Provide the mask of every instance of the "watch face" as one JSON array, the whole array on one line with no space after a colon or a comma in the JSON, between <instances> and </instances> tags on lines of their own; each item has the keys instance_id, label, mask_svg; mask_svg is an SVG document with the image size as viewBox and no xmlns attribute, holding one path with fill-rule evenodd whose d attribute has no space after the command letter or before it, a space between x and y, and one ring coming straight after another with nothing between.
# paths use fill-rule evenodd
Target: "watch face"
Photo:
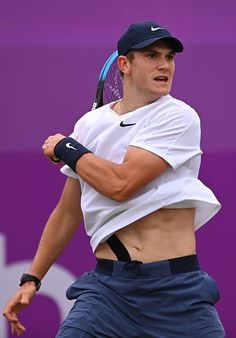
<instances>
[{"instance_id":1,"label":"watch face","mask_svg":"<svg viewBox=\"0 0 236 338\"><path fill-rule=\"evenodd\" d=\"M20 281L23 282L25 279L26 274L23 274L21 277Z\"/></svg>"}]
</instances>

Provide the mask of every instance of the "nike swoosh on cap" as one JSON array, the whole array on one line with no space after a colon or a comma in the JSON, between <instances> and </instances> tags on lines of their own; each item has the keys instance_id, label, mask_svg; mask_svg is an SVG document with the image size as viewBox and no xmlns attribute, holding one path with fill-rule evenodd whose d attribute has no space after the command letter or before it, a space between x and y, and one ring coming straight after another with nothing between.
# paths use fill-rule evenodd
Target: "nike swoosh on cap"
<instances>
[{"instance_id":1,"label":"nike swoosh on cap","mask_svg":"<svg viewBox=\"0 0 236 338\"><path fill-rule=\"evenodd\" d=\"M152 25L151 30L151 31L155 31L165 29L162 27L153 27Z\"/></svg>"},{"instance_id":2,"label":"nike swoosh on cap","mask_svg":"<svg viewBox=\"0 0 236 338\"><path fill-rule=\"evenodd\" d=\"M123 120L120 124L121 127L126 127L135 125L137 123L124 123Z\"/></svg>"}]
</instances>

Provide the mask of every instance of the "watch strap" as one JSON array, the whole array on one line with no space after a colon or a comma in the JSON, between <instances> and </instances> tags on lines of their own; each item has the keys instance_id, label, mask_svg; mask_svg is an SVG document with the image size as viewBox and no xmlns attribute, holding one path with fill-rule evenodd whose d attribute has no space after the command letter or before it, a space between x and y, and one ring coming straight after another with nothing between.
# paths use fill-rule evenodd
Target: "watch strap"
<instances>
[{"instance_id":1,"label":"watch strap","mask_svg":"<svg viewBox=\"0 0 236 338\"><path fill-rule=\"evenodd\" d=\"M36 291L38 291L40 289L41 283L40 278L39 280L36 276L29 274L23 273L23 275L21 277L19 286L21 286L25 283L29 281L33 281L35 283L36 287Z\"/></svg>"}]
</instances>

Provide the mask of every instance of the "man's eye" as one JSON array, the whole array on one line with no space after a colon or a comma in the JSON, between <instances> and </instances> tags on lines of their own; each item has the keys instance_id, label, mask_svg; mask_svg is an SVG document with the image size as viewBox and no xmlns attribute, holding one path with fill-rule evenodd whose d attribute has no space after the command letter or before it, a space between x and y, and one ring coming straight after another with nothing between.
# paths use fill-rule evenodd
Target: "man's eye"
<instances>
[{"instance_id":1,"label":"man's eye","mask_svg":"<svg viewBox=\"0 0 236 338\"><path fill-rule=\"evenodd\" d=\"M152 59L156 57L156 54L152 53L149 53L147 56Z\"/></svg>"},{"instance_id":2,"label":"man's eye","mask_svg":"<svg viewBox=\"0 0 236 338\"><path fill-rule=\"evenodd\" d=\"M173 60L174 59L174 55L172 54L171 54L167 56L168 61L169 60Z\"/></svg>"}]
</instances>

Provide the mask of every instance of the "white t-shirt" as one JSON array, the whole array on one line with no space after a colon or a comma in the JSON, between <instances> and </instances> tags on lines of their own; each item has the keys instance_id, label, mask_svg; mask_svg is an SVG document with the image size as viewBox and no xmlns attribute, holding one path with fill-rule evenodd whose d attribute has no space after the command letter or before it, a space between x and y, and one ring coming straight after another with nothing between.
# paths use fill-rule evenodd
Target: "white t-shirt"
<instances>
[{"instance_id":1,"label":"white t-shirt","mask_svg":"<svg viewBox=\"0 0 236 338\"><path fill-rule=\"evenodd\" d=\"M204 185L198 178L201 154L200 143L200 120L194 109L185 103L167 95L148 105L122 115L116 114L111 108L111 103L86 114L77 122L71 136L99 157L121 164L129 145L145 149L165 159L172 166L170 168L126 201L122 202L117 202L100 194L75 173L66 165L60 170L66 175L80 180L82 194L81 199L81 204L86 232L91 238L91 245L94 252L99 243L105 241L111 234L150 213L162 208L185 208L196 207L194 227L195 231L216 214L220 208L220 204L211 190Z\"/></svg>"}]
</instances>

